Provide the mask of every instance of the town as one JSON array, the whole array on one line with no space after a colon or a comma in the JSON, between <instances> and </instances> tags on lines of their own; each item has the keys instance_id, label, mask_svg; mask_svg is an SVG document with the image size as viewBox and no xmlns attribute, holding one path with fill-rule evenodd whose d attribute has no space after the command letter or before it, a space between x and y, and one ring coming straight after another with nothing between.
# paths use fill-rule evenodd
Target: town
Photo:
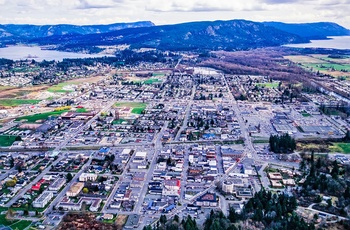
<instances>
[{"instance_id":1,"label":"town","mask_svg":"<svg viewBox=\"0 0 350 230\"><path fill-rule=\"evenodd\" d=\"M212 210L230 217L248 212L252 200L262 193L283 194L297 199L294 211L306 222L322 228L348 220L350 209L350 186L348 182L350 170L350 159L347 154L350 148L349 87L348 78L337 78L305 68L304 72L314 79L313 88L304 82L288 82L272 75L232 74L225 71L198 65L201 56L187 52L159 53L160 60L121 63L116 59L67 60L62 62L2 61L0 69L0 146L0 172L0 223L13 229L51 229L75 220L70 215L85 213L95 221L108 225L113 224L119 229L146 229L151 226L167 225L168 220L194 220L198 226L205 226ZM300 63L297 56L290 55L284 61L289 63ZM342 59L342 63L350 62L349 57ZM84 224L95 223L88 220Z\"/></svg>"}]
</instances>

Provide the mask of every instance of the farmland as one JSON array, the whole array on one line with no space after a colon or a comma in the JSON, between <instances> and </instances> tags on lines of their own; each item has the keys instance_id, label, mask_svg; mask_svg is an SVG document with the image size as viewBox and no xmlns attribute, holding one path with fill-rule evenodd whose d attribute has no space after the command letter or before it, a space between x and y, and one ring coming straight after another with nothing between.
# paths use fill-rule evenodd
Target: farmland
<instances>
[{"instance_id":1,"label":"farmland","mask_svg":"<svg viewBox=\"0 0 350 230\"><path fill-rule=\"evenodd\" d=\"M334 77L350 77L350 58L346 57L342 58L333 58L327 55L312 55L308 56L297 55L293 56L287 56L283 57L295 63L308 70L313 72L317 72L330 75Z\"/></svg>"}]
</instances>

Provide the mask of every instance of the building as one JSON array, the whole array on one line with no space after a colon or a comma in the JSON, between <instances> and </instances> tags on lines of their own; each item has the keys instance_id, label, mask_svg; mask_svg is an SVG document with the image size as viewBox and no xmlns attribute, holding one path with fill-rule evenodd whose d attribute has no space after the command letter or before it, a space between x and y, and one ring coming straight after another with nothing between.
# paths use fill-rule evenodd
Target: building
<instances>
[{"instance_id":1,"label":"building","mask_svg":"<svg viewBox=\"0 0 350 230\"><path fill-rule=\"evenodd\" d=\"M49 202L53 197L53 192L46 191L44 192L34 201L32 205L34 206L32 207L39 208L44 208Z\"/></svg>"},{"instance_id":2,"label":"building","mask_svg":"<svg viewBox=\"0 0 350 230\"><path fill-rule=\"evenodd\" d=\"M57 178L53 183L52 182L48 188L48 190L57 192L58 191L61 189L66 182L66 179L62 178Z\"/></svg>"},{"instance_id":3,"label":"building","mask_svg":"<svg viewBox=\"0 0 350 230\"><path fill-rule=\"evenodd\" d=\"M234 185L232 182L228 181L224 181L222 185L222 188L223 192L228 193L233 193Z\"/></svg>"},{"instance_id":4,"label":"building","mask_svg":"<svg viewBox=\"0 0 350 230\"><path fill-rule=\"evenodd\" d=\"M218 205L218 201L217 197L215 193L207 193L197 198L196 203L197 206L212 207L216 207Z\"/></svg>"},{"instance_id":5,"label":"building","mask_svg":"<svg viewBox=\"0 0 350 230\"><path fill-rule=\"evenodd\" d=\"M74 182L68 191L67 191L66 195L69 197L74 197L78 195L83 188L84 187L84 183L80 182L75 182L75 184Z\"/></svg>"},{"instance_id":6,"label":"building","mask_svg":"<svg viewBox=\"0 0 350 230\"><path fill-rule=\"evenodd\" d=\"M82 173L79 177L79 181L83 182L90 181L96 181L97 179L97 174L91 173Z\"/></svg>"}]
</instances>

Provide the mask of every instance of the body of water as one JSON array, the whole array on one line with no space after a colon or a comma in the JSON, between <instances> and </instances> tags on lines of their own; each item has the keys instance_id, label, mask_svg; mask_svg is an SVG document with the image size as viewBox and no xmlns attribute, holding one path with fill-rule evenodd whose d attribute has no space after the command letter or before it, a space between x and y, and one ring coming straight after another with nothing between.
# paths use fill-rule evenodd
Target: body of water
<instances>
[{"instance_id":1,"label":"body of water","mask_svg":"<svg viewBox=\"0 0 350 230\"><path fill-rule=\"evenodd\" d=\"M97 57L110 56L112 55L96 54L87 54L67 52L63 52L54 50L42 50L40 47L36 46L8 46L10 47L0 48L0 58L3 58L15 60L22 60L29 59L29 60L33 59L37 61L47 60L48 61L54 60L59 61L61 61L66 58L82 58Z\"/></svg>"},{"instance_id":2,"label":"body of water","mask_svg":"<svg viewBox=\"0 0 350 230\"><path fill-rule=\"evenodd\" d=\"M284 45L288 47L305 48L324 48L343 49L350 49L350 36L336 36L332 37L327 37L330 39L326 40L311 40L311 43L296 44L292 44L286 45Z\"/></svg>"}]
</instances>

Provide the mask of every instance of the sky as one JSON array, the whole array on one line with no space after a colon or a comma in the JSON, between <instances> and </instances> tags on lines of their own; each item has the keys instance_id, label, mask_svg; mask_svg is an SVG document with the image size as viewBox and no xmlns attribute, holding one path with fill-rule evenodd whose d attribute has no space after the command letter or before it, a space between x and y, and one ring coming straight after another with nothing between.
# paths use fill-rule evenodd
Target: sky
<instances>
[{"instance_id":1,"label":"sky","mask_svg":"<svg viewBox=\"0 0 350 230\"><path fill-rule=\"evenodd\" d=\"M304 22L311 22L328 21L337 23L349 29L350 29L350 0L144 0L30 0L0 0L0 24L74 24L78 25L95 24L108 24L122 22L151 21L157 25L172 24L193 21L204 21L242 19L257 21L276 21L297 23Z\"/></svg>"}]
</instances>

